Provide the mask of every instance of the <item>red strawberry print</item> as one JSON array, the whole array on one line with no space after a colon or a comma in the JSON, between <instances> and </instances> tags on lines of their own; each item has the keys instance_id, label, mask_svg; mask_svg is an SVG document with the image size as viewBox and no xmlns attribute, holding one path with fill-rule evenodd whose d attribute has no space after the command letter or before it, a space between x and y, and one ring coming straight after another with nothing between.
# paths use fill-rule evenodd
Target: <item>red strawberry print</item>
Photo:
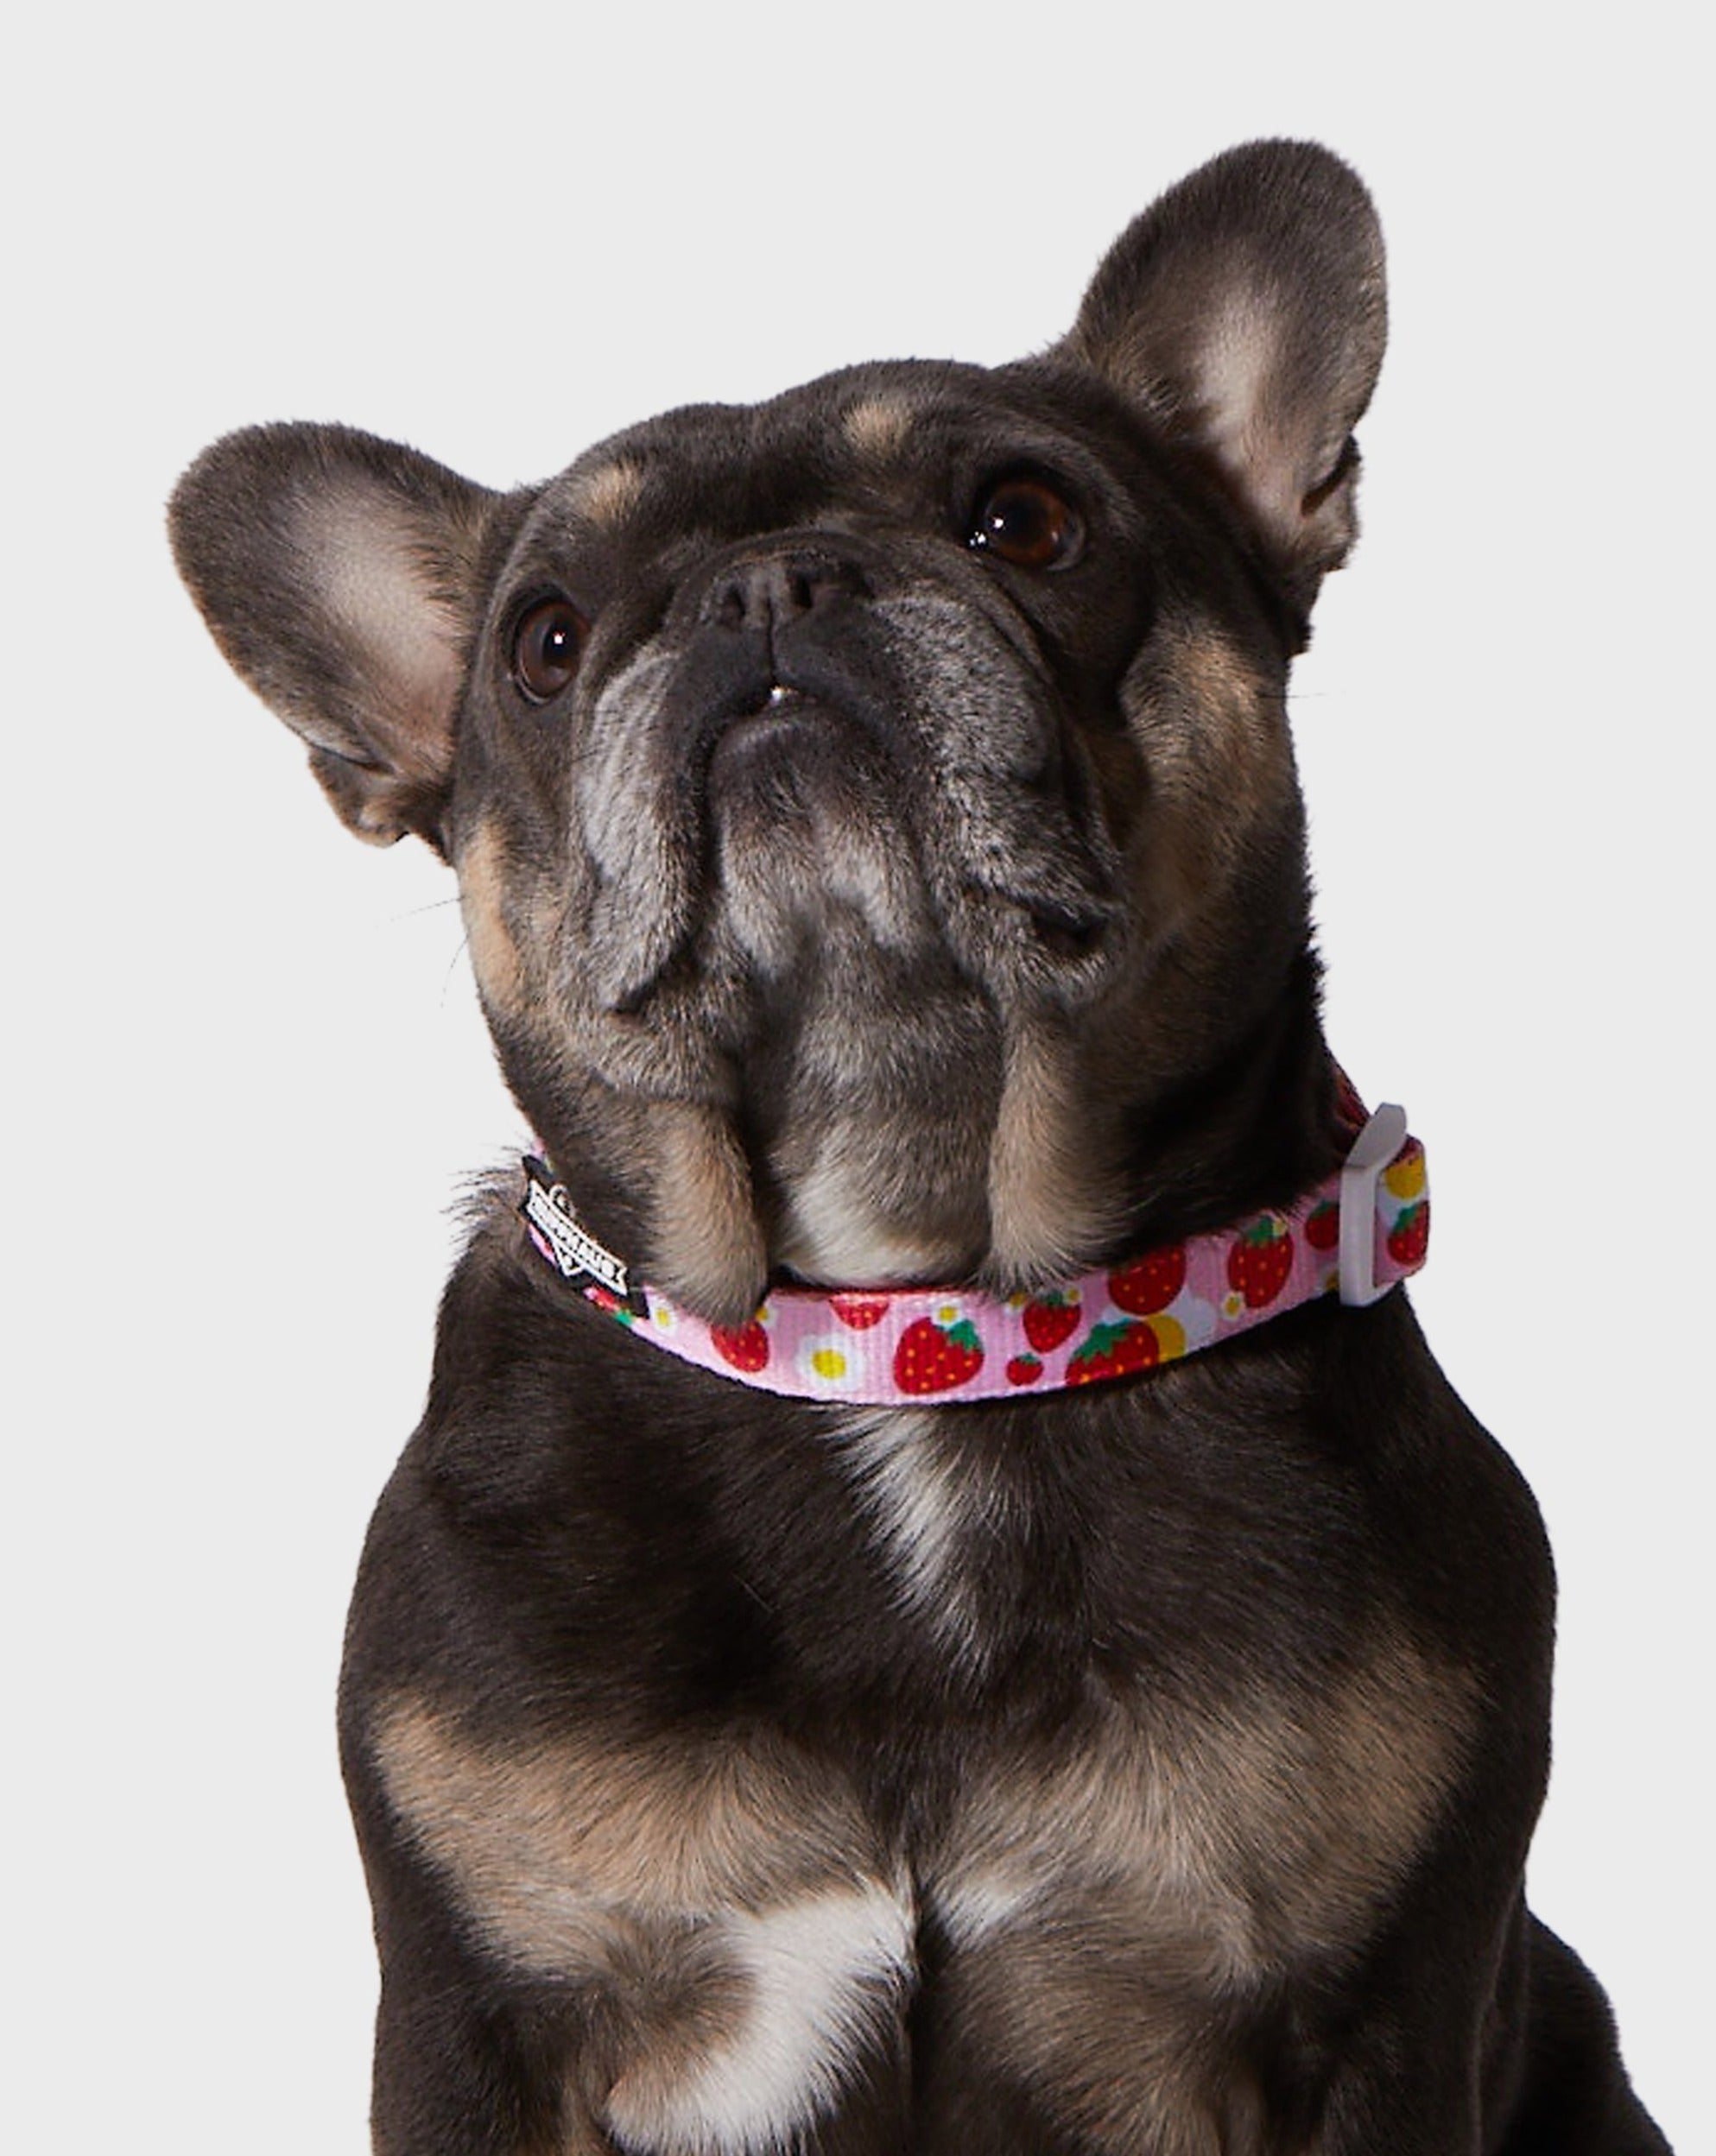
<instances>
[{"instance_id":1,"label":"red strawberry print","mask_svg":"<svg viewBox=\"0 0 1716 2156\"><path fill-rule=\"evenodd\" d=\"M1039 1355L1049 1353L1066 1342L1078 1327L1080 1313L1079 1302L1054 1290L1027 1303L1023 1314L1023 1326L1029 1345Z\"/></svg>"},{"instance_id":2,"label":"red strawberry print","mask_svg":"<svg viewBox=\"0 0 1716 2156\"><path fill-rule=\"evenodd\" d=\"M852 1330L869 1330L879 1323L887 1313L888 1301L884 1296L844 1293L832 1296L829 1303L839 1321Z\"/></svg>"},{"instance_id":3,"label":"red strawberry print","mask_svg":"<svg viewBox=\"0 0 1716 2156\"><path fill-rule=\"evenodd\" d=\"M1135 1319L1117 1323L1098 1324L1068 1363L1066 1381L1068 1386L1109 1378L1153 1367L1160 1358L1160 1342L1150 1325Z\"/></svg>"},{"instance_id":4,"label":"red strawberry print","mask_svg":"<svg viewBox=\"0 0 1716 2156\"><path fill-rule=\"evenodd\" d=\"M1033 1384L1042 1375L1044 1365L1036 1356L1027 1354L1010 1358L1004 1368L1009 1383L1019 1388Z\"/></svg>"},{"instance_id":5,"label":"red strawberry print","mask_svg":"<svg viewBox=\"0 0 1716 2156\"><path fill-rule=\"evenodd\" d=\"M915 1320L904 1331L896 1346L894 1361L894 1380L902 1392L912 1395L946 1392L969 1382L981 1368L985 1356L976 1329L967 1319L944 1325L928 1317Z\"/></svg>"},{"instance_id":6,"label":"red strawberry print","mask_svg":"<svg viewBox=\"0 0 1716 2156\"><path fill-rule=\"evenodd\" d=\"M769 1345L767 1333L760 1322L753 1318L740 1329L711 1325L710 1337L718 1351L729 1364L743 1373L753 1374L764 1369L769 1361Z\"/></svg>"},{"instance_id":7,"label":"red strawberry print","mask_svg":"<svg viewBox=\"0 0 1716 2156\"><path fill-rule=\"evenodd\" d=\"M1227 1274L1230 1285L1241 1293L1248 1309L1263 1308L1279 1294L1291 1271L1294 1247L1293 1237L1273 1217L1265 1215L1245 1229L1228 1255Z\"/></svg>"},{"instance_id":8,"label":"red strawberry print","mask_svg":"<svg viewBox=\"0 0 1716 2156\"><path fill-rule=\"evenodd\" d=\"M1183 1245L1175 1244L1148 1254L1111 1274L1108 1291L1118 1309L1134 1316L1150 1315L1166 1309L1175 1299L1185 1284L1187 1257Z\"/></svg>"},{"instance_id":9,"label":"red strawberry print","mask_svg":"<svg viewBox=\"0 0 1716 2156\"><path fill-rule=\"evenodd\" d=\"M1306 1221L1304 1228L1306 1241L1313 1249L1324 1253L1334 1249L1339 1242L1339 1212L1337 1204L1327 1201L1316 1207Z\"/></svg>"},{"instance_id":10,"label":"red strawberry print","mask_svg":"<svg viewBox=\"0 0 1716 2156\"><path fill-rule=\"evenodd\" d=\"M1406 1266L1415 1265L1422 1260L1427 1251L1429 1229L1429 1200L1426 1198L1405 1207L1387 1239L1388 1254L1396 1261Z\"/></svg>"}]
</instances>

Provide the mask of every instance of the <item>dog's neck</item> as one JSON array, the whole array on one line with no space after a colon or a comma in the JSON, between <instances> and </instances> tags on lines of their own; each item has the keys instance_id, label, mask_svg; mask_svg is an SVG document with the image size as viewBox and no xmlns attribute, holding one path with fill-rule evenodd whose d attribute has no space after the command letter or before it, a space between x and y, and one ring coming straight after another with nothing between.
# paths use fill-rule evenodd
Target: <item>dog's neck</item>
<instances>
[{"instance_id":1,"label":"dog's neck","mask_svg":"<svg viewBox=\"0 0 1716 2156\"><path fill-rule=\"evenodd\" d=\"M1133 1244L1212 1230L1253 1208L1282 1205L1331 1172L1348 1141L1352 1106L1350 1091L1323 1038L1318 1008L1319 966L1308 942L1292 960L1286 990L1236 1040L1213 1046L1197 1066L1141 1091L1125 1118L1125 1157L1118 1174L1130 1197L1125 1236Z\"/></svg>"},{"instance_id":2,"label":"dog's neck","mask_svg":"<svg viewBox=\"0 0 1716 2156\"><path fill-rule=\"evenodd\" d=\"M814 1106L795 1121L757 1115L739 1085L731 1101L653 1101L590 1082L532 1115L543 1146L597 1236L630 1257L662 1293L716 1323L743 1324L770 1278L839 1287L959 1284L1004 1295L1041 1289L1138 1249L1223 1226L1257 1209L1286 1207L1336 1166L1344 1145L1334 1072L1317 1023L1315 961L1301 948L1282 992L1234 1038L1200 1040L1164 1026L1159 1074L1136 1063L1105 1070L1069 1027L969 1028L970 1053L956 1053L947 1032L916 1036L896 1025L892 1095L870 1103L848 1065L832 1057L809 1087L803 1069L752 1072L775 1100Z\"/></svg>"},{"instance_id":3,"label":"dog's neck","mask_svg":"<svg viewBox=\"0 0 1716 2156\"><path fill-rule=\"evenodd\" d=\"M1254 1213L1222 1230L1187 1236L1032 1293L998 1297L969 1287L888 1290L863 1286L830 1293L778 1281L740 1325L712 1325L643 1282L579 1220L567 1191L541 1157L528 1157L522 1218L539 1256L590 1302L676 1358L764 1391L826 1402L883 1406L1002 1399L1106 1381L1167 1364L1333 1293L1346 1306L1367 1306L1422 1263L1428 1241L1428 1203L1422 1148L1407 1135L1403 1111L1387 1105L1368 1117L1347 1088L1339 1106L1349 1143L1343 1166L1302 1193L1289 1209Z\"/></svg>"}]
</instances>

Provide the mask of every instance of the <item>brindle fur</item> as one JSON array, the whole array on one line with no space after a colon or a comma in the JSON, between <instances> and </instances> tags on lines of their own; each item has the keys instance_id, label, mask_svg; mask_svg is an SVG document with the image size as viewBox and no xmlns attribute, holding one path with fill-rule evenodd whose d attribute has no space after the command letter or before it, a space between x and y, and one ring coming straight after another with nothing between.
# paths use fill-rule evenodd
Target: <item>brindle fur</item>
<instances>
[{"instance_id":1,"label":"brindle fur","mask_svg":"<svg viewBox=\"0 0 1716 2156\"><path fill-rule=\"evenodd\" d=\"M383 2156L920 2151L921 2155L1639 2156L1664 2146L1626 2086L1601 1993L1523 1906L1522 1868L1546 1772L1553 1583L1533 1502L1438 1373L1402 1292L1365 1311L1320 1305L1144 1380L987 1406L855 1411L777 1400L653 1353L560 1287L498 1191L484 1204L444 1300L429 1404L373 1523L349 1629L340 1729L383 1963L373 2131ZM1265 143L1219 159L1164 198L1118 243L1061 345L999 370L917 363L856 367L753 408L694 408L628 431L540 489L494 496L403 450L332 427L264 427L218 443L181 483L172 523L180 565L231 661L304 737L336 808L366 838L420 834L456 866L478 985L509 1082L595 1231L706 1316L744 1319L771 1274L1027 1287L1296 1196L1339 1158L1284 688L1318 585L1353 538L1354 448L1384 338L1381 239L1363 188L1324 151ZM1083 520L1082 552L1035 569L966 543L986 489L1021 471L1052 484ZM574 683L546 706L521 696L508 657L520 612L560 592L590 625Z\"/></svg>"}]
</instances>

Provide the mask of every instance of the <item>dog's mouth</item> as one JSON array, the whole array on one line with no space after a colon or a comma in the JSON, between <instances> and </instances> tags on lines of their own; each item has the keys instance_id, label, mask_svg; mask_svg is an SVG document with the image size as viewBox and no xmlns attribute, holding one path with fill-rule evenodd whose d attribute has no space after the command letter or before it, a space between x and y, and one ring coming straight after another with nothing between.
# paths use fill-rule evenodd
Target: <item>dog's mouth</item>
<instances>
[{"instance_id":1,"label":"dog's mouth","mask_svg":"<svg viewBox=\"0 0 1716 2156\"><path fill-rule=\"evenodd\" d=\"M758 697L716 725L710 746L706 781L712 800L726 789L753 782L758 768L766 768L769 759L794 760L837 752L856 722L850 715L798 686L776 680Z\"/></svg>"},{"instance_id":2,"label":"dog's mouth","mask_svg":"<svg viewBox=\"0 0 1716 2156\"><path fill-rule=\"evenodd\" d=\"M972 915L984 915L987 972L1010 931L1016 947L1051 967L1073 971L1099 954L1115 922L1118 901L1086 847L1041 843L1043 824L1064 825L1066 801L1035 799L1023 788L1005 810L993 804L978 828L957 827L933 766L894 713L881 717L864 701L833 699L777 680L763 696L724 721L710 745L705 787L718 857L712 904L754 898L769 890L787 914L855 900L879 943L897 948L928 936L970 953Z\"/></svg>"}]
</instances>

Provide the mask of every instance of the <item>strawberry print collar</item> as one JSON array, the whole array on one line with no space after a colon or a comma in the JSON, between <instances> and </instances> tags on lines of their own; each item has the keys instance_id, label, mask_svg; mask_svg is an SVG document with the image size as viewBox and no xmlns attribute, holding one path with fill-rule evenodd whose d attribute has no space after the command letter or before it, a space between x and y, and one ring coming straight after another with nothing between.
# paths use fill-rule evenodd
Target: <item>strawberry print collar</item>
<instances>
[{"instance_id":1,"label":"strawberry print collar","mask_svg":"<svg viewBox=\"0 0 1716 2156\"><path fill-rule=\"evenodd\" d=\"M773 1288L745 1325L712 1326L641 1282L579 1223L566 1192L540 1155L528 1155L522 1215L532 1246L572 1286L640 1339L719 1375L772 1393L815 1400L871 1405L973 1401L1056 1390L1130 1375L1178 1360L1327 1293L1352 1306L1372 1302L1425 1262L1430 1211L1424 1154L1397 1105L1384 1104L1365 1120L1344 1166L1285 1211L1257 1212L1232 1228L1187 1238L1034 1293L997 1298L967 1287L829 1291L788 1284Z\"/></svg>"}]
</instances>

